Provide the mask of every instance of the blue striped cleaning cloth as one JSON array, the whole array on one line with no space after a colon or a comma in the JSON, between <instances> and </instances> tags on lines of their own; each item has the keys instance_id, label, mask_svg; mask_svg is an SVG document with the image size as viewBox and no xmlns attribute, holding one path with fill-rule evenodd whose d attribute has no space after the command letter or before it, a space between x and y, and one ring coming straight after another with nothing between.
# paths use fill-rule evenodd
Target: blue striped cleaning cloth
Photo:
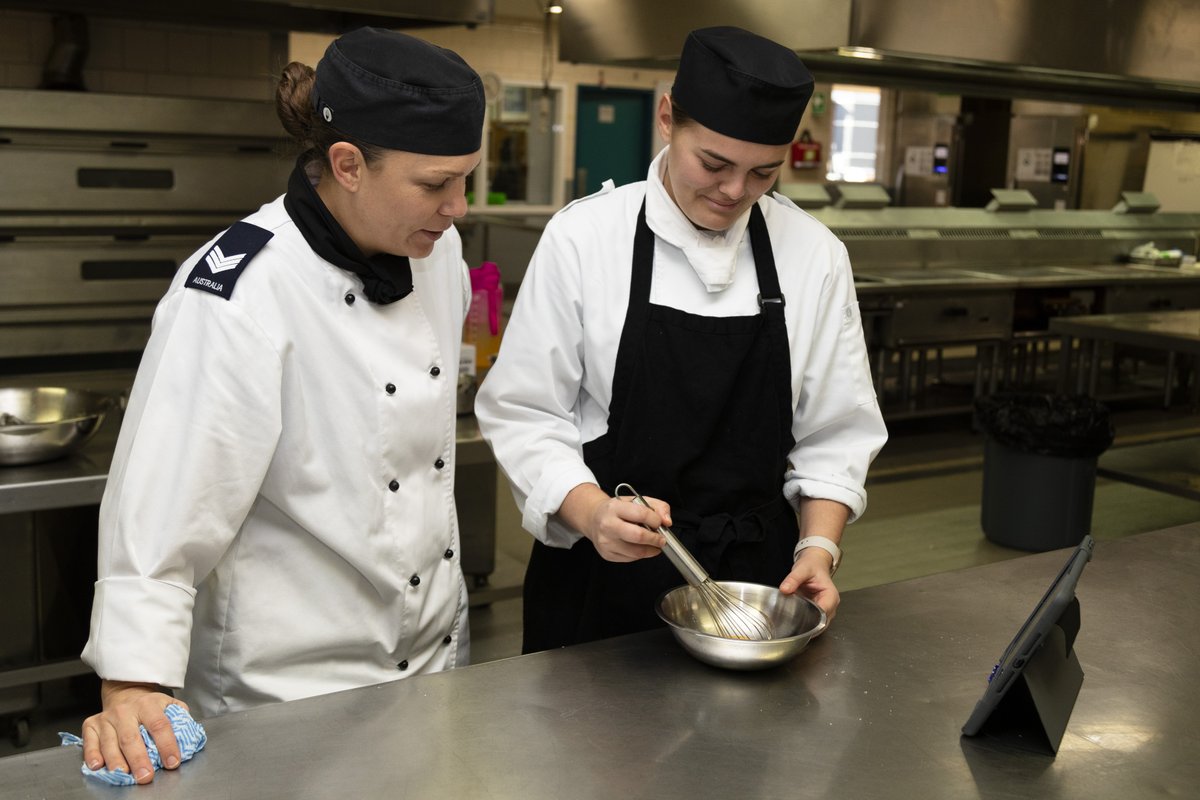
<instances>
[{"instance_id":1,"label":"blue striped cleaning cloth","mask_svg":"<svg viewBox=\"0 0 1200 800\"><path fill-rule=\"evenodd\" d=\"M166 707L165 713L170 721L180 749L181 762L185 762L189 760L206 745L207 737L204 728L181 706L173 704ZM127 772L105 768L93 770L83 763L81 770L84 775L112 785L124 786L137 784L134 777ZM154 741L144 726L139 726L140 732L147 749L154 770L162 769L161 757ZM67 732L58 732L63 746L82 745L82 738Z\"/></svg>"}]
</instances>

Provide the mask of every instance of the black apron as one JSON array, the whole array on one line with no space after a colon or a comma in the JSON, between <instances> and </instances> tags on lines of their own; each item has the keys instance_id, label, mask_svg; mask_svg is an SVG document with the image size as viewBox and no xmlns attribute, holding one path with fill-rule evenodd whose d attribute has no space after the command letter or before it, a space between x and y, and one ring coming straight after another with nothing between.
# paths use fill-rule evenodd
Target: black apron
<instances>
[{"instance_id":1,"label":"black apron","mask_svg":"<svg viewBox=\"0 0 1200 800\"><path fill-rule=\"evenodd\" d=\"M646 222L643 202L635 234L630 300L617 354L607 433L583 446L584 459L605 492L612 495L618 483L629 482L640 494L665 500L672 506L673 531L714 578L778 585L791 569L798 530L795 512L781 494L787 456L792 448L791 367L781 292L765 220L757 205L752 206L749 230L759 287L760 314L735 317L704 317L649 303L655 238ZM524 652L529 653L648 629L661 625L654 608L659 595L685 581L664 555L628 563L608 562L585 537L568 550L535 542L524 581Z\"/></svg>"}]
</instances>

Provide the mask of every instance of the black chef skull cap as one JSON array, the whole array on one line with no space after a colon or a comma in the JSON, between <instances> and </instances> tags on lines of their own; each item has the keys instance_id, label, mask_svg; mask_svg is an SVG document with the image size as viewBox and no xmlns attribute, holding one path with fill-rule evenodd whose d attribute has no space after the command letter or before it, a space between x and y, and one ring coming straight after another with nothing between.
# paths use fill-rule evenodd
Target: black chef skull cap
<instances>
[{"instance_id":1,"label":"black chef skull cap","mask_svg":"<svg viewBox=\"0 0 1200 800\"><path fill-rule=\"evenodd\" d=\"M480 149L484 111L484 94L480 77L458 54L409 35L378 28L366 27L347 33L331 43L317 66L313 100L318 117L341 133L376 146L422 154L452 156L472 154Z\"/></svg>"},{"instance_id":2,"label":"black chef skull cap","mask_svg":"<svg viewBox=\"0 0 1200 800\"><path fill-rule=\"evenodd\" d=\"M691 32L685 41L671 94L673 100L695 121L716 132L739 140L770 145L786 144L793 139L814 87L814 79L795 52L773 41L739 28L726 26L700 29Z\"/></svg>"}]
</instances>

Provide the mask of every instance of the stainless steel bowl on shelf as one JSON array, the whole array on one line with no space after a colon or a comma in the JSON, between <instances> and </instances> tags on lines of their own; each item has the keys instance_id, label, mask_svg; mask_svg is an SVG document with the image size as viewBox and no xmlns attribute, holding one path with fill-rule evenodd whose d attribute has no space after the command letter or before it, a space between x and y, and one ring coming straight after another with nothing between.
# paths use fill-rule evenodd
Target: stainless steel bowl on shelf
<instances>
[{"instance_id":1,"label":"stainless steel bowl on shelf","mask_svg":"<svg viewBox=\"0 0 1200 800\"><path fill-rule=\"evenodd\" d=\"M675 638L685 650L698 659L713 666L739 670L759 670L783 664L801 653L812 639L826 628L828 623L825 612L809 599L798 594L785 595L775 587L752 583L728 581L716 581L726 591L764 612L770 620L777 634L773 639L759 641L731 639L720 636L710 609L694 586L684 585L666 592L656 604L657 615L667 623Z\"/></svg>"},{"instance_id":2,"label":"stainless steel bowl on shelf","mask_svg":"<svg viewBox=\"0 0 1200 800\"><path fill-rule=\"evenodd\" d=\"M116 397L95 392L57 387L0 387L0 465L21 465L39 463L64 457L76 451L96 433L108 412L120 404Z\"/></svg>"}]
</instances>

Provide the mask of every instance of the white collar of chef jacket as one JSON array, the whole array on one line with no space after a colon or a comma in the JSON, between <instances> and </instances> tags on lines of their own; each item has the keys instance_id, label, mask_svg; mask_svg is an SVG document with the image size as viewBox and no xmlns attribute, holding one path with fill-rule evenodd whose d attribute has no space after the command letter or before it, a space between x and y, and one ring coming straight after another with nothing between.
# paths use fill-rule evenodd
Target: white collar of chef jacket
<instances>
[{"instance_id":1,"label":"white collar of chef jacket","mask_svg":"<svg viewBox=\"0 0 1200 800\"><path fill-rule=\"evenodd\" d=\"M748 225L749 209L728 229L722 232L704 231L697 229L669 196L662 180L667 149L665 147L651 164L647 180L646 217L648 226L659 238L683 251L687 260L710 293L724 290L732 283L737 264L737 256Z\"/></svg>"}]
</instances>

